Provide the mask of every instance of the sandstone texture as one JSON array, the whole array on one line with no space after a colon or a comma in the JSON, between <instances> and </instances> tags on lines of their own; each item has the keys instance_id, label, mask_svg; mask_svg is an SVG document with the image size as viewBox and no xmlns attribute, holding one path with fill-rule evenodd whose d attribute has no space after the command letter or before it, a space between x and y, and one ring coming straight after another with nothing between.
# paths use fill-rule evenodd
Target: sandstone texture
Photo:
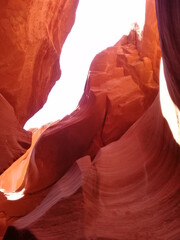
<instances>
[{"instance_id":1,"label":"sandstone texture","mask_svg":"<svg viewBox=\"0 0 180 240\"><path fill-rule=\"evenodd\" d=\"M72 1L64 0L55 2L51 0L45 1L24 1L20 0L16 1L10 0L6 1L2 0L0 4L0 94L0 109L1 117L0 124L1 128L0 135L0 173L6 169L26 151L31 146L31 134L23 130L24 123L36 112L41 108L46 101L49 92L60 76L59 58L63 44L73 24L75 16L75 11L79 0Z\"/></svg>"},{"instance_id":2,"label":"sandstone texture","mask_svg":"<svg viewBox=\"0 0 180 240\"><path fill-rule=\"evenodd\" d=\"M171 126L163 115L161 98L159 92L159 71L161 51L164 63L165 81L173 101L176 106L176 124L178 125L177 134L180 133L178 114L179 108L179 56L180 52L179 33L180 5L179 1L159 0L154 1L146 0L146 20L142 40L135 30L132 30L128 36L123 36L118 43L98 54L94 59L90 67L84 93L76 110L62 120L46 125L39 129L31 129L32 143L30 148L0 176L0 237L5 240L12 239L43 239L54 240L59 239L130 240L180 240L180 213L179 209L180 197L180 147L173 137ZM5 110L10 112L19 125L20 119L15 111L2 95L2 102ZM28 134L23 135L18 132L12 131L16 137L15 144L19 134L25 143ZM9 201L19 193L25 195L15 201ZM42 70L43 66L39 65L38 70ZM159 29L160 45L158 37L158 28ZM49 62L49 56L45 59ZM8 119L5 113L5 121ZM156 19L156 11L157 15L158 25ZM48 1L44 3L44 7ZM59 23L59 19L55 25Z\"/></svg>"},{"instance_id":3,"label":"sandstone texture","mask_svg":"<svg viewBox=\"0 0 180 240\"><path fill-rule=\"evenodd\" d=\"M159 35L157 29L157 23L156 12L154 11L150 11L150 9L154 9L155 7L155 1L147 0L146 1L146 10L145 19L146 23L144 27L143 34L143 40L141 45L140 43L140 49L142 56L146 56L150 58L152 61L153 73L153 77L156 82L160 81L159 80L159 69L160 65L159 59L161 55L161 50L159 42Z\"/></svg>"},{"instance_id":4,"label":"sandstone texture","mask_svg":"<svg viewBox=\"0 0 180 240\"><path fill-rule=\"evenodd\" d=\"M77 159L84 156L88 151L93 140L96 136L103 123L104 119L105 111L104 107L105 103L105 96L101 95L94 96L94 94L90 94L87 99L87 103L80 107L68 117L64 119L58 123L48 128L40 137L33 149L31 156L30 161L25 178L23 188L24 186L27 192L31 192L38 191L48 186L57 181L60 177L64 175ZM36 168L36 171L33 170Z\"/></svg>"},{"instance_id":5,"label":"sandstone texture","mask_svg":"<svg viewBox=\"0 0 180 240\"><path fill-rule=\"evenodd\" d=\"M0 171L1 173L5 170L17 159L26 152L27 148L29 148L31 144L31 133L24 130L22 128L19 123L17 119L13 108L5 98L0 94L0 117L1 115L0 122Z\"/></svg>"},{"instance_id":6,"label":"sandstone texture","mask_svg":"<svg viewBox=\"0 0 180 240\"><path fill-rule=\"evenodd\" d=\"M13 107L18 120L22 125L35 113L41 108L46 101L48 94L53 86L60 76L59 58L63 44L73 24L78 0L73 1L69 0L63 0L57 1L49 0L45 1L41 0L26 1L20 0L15 1L11 0L6 1L2 0L0 4L0 77L1 81L0 86L0 92Z\"/></svg>"},{"instance_id":7,"label":"sandstone texture","mask_svg":"<svg viewBox=\"0 0 180 240\"><path fill-rule=\"evenodd\" d=\"M91 65L89 75L85 89L85 93L91 90L97 92L106 93L107 98L106 113L102 134L102 141L104 145L118 139L118 138L124 134L127 130L144 112L151 104L157 94L159 86L154 79L154 73L151 59L145 56L141 56L141 52L139 52L135 39L138 38L137 34L133 29L128 36L124 36L114 47L109 48L97 55Z\"/></svg>"}]
</instances>

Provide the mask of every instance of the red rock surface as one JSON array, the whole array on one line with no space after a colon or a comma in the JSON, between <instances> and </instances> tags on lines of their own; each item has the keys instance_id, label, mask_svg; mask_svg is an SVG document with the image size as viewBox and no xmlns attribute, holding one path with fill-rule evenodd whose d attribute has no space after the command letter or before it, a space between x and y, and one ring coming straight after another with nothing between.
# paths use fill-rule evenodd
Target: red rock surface
<instances>
[{"instance_id":1,"label":"red rock surface","mask_svg":"<svg viewBox=\"0 0 180 240\"><path fill-rule=\"evenodd\" d=\"M173 139L171 133L167 124L161 113L159 98L157 99L143 117L134 124L119 140L108 145L99 152L89 173L88 178L83 188L84 192L85 214L87 218L87 222L85 234L87 238L95 236L98 238L103 237L111 239L178 239L180 235L179 226L179 205L178 207L179 197L178 190L180 186L179 182L180 170L179 160L180 158L180 148Z\"/></svg>"},{"instance_id":2,"label":"red rock surface","mask_svg":"<svg viewBox=\"0 0 180 240\"><path fill-rule=\"evenodd\" d=\"M97 94L96 96L91 92L84 101L86 100L83 105L80 105L78 109L69 116L65 118L61 121L48 128L40 137L35 145L31 155L29 164L25 178L23 186L26 190L26 192L30 192L38 191L52 184L58 180L72 165L78 158L82 157L86 154L103 123L105 114L105 95L101 94Z\"/></svg>"},{"instance_id":3,"label":"red rock surface","mask_svg":"<svg viewBox=\"0 0 180 240\"><path fill-rule=\"evenodd\" d=\"M159 59L161 55L161 50L159 40L159 35L157 29L157 25L156 12L154 11L155 7L155 1L147 0L146 1L146 12L145 19L146 23L144 27L143 34L143 40L141 46L140 44L140 49L142 56L146 56L152 60L153 73L153 77L156 82L160 81L159 80L159 69L160 65ZM153 9L152 11L149 9Z\"/></svg>"},{"instance_id":4,"label":"red rock surface","mask_svg":"<svg viewBox=\"0 0 180 240\"><path fill-rule=\"evenodd\" d=\"M21 127L17 119L13 108L1 94L0 95L0 147L0 171L1 173L6 169L17 159L22 155L24 154L26 150L30 147L31 143L31 133L27 132L23 129Z\"/></svg>"},{"instance_id":5,"label":"red rock surface","mask_svg":"<svg viewBox=\"0 0 180 240\"><path fill-rule=\"evenodd\" d=\"M73 24L78 0L63 0L57 1L49 0L45 1L41 0L28 1L18 0L17 1L11 0L6 1L2 0L0 4L0 77L1 81L0 86L0 92L14 108L17 118L22 125L35 113L41 108L46 101L49 92L60 76L59 58L63 44Z\"/></svg>"},{"instance_id":6,"label":"red rock surface","mask_svg":"<svg viewBox=\"0 0 180 240\"><path fill-rule=\"evenodd\" d=\"M17 159L15 163L13 164L5 171L0 176L0 189L4 189L5 192L15 192L22 184L24 177L26 173L30 158L34 146L39 138L42 134L51 124L46 124L48 125L43 126L39 129L31 129L32 135L32 140L30 148L18 159Z\"/></svg>"},{"instance_id":7,"label":"red rock surface","mask_svg":"<svg viewBox=\"0 0 180 240\"><path fill-rule=\"evenodd\" d=\"M180 186L179 182L180 170L179 160L180 156L180 148L173 139L169 128L161 113L159 98L159 96L148 110L119 140L112 143L101 149L91 166L87 158L81 160L79 167L84 163L87 170L81 173L78 169L73 167L64 177L68 177L66 181L59 180L51 189L39 206L27 216L14 222L16 228L26 228L35 235L37 239L71 239L148 239L152 240L157 239L178 239L180 234L179 229L179 197L178 190ZM60 201L60 199L73 191L78 186L80 174L82 179L82 188L66 200ZM21 203L12 203L9 213L14 211L12 206L22 206L29 201L27 196L19 202ZM43 193L36 193L36 204L39 195ZM23 214L19 209L15 215Z\"/></svg>"},{"instance_id":8,"label":"red rock surface","mask_svg":"<svg viewBox=\"0 0 180 240\"><path fill-rule=\"evenodd\" d=\"M29 118L43 106L52 87L59 78L60 74L59 58L63 44L73 24L75 16L75 11L79 0L72 1L68 0L54 1L50 0L46 1L28 1L16 0L0 1L0 81L0 101L1 106L0 110L1 116L0 124L1 128L0 135L0 172L2 172L21 156L30 147L31 141L31 134L24 131L22 127Z\"/></svg>"},{"instance_id":9,"label":"red rock surface","mask_svg":"<svg viewBox=\"0 0 180 240\"><path fill-rule=\"evenodd\" d=\"M179 229L179 197L178 190L180 186L179 182L180 170L179 160L180 156L180 149L173 139L171 133L167 124L161 113L159 98L158 97L146 114L139 120L127 131L123 137L101 149L89 170L88 174L84 175L85 179L83 182L82 189L65 201L60 201L36 222L27 228L39 239L43 239L48 236L48 239L56 239L59 237L63 239L102 239L147 239L151 240L158 239L178 239L180 234ZM30 219L37 216L37 209L28 216L13 224L19 228L20 226L27 227L26 222ZM49 202L53 201L53 197L49 194L47 198L51 198ZM43 202L40 207L44 208ZM67 189L72 188L72 184Z\"/></svg>"},{"instance_id":10,"label":"red rock surface","mask_svg":"<svg viewBox=\"0 0 180 240\"><path fill-rule=\"evenodd\" d=\"M103 92L107 95L106 118L103 126L102 137L102 143L105 145L117 139L124 134L127 130L144 112L151 104L157 94L159 86L154 79L154 73L151 59L142 55L142 54L138 49L137 45L134 39L137 34L135 31L131 31L129 35L124 37L114 46L105 50L96 56L90 67L89 77L86 85L85 94L90 90L97 92ZM159 56L157 61L160 61Z\"/></svg>"},{"instance_id":11,"label":"red rock surface","mask_svg":"<svg viewBox=\"0 0 180 240\"><path fill-rule=\"evenodd\" d=\"M46 126L37 131L34 130L32 148L0 176L1 187L9 191L15 191L25 187L24 197L16 201L7 201L4 194L0 194L0 235L6 239L10 239L14 236L18 239L47 239L51 240L60 239L73 239L146 240L180 240L180 213L179 209L180 195L180 147L174 139L166 119L162 116L159 93L156 97L158 86L156 77L159 70L159 44L156 40L157 34L155 28L147 28L148 24L156 27L155 20L149 18L155 14L154 4L147 0L147 10L146 17L147 29L141 42L137 41L136 34L133 30L129 36L125 36L114 46L97 55L91 66L84 94L77 109L70 115L50 126ZM165 64L165 76L175 104L179 107L179 93L178 88L179 72L179 28L171 28L171 24L179 21L179 0L171 3L167 0L156 0L156 4L162 51ZM148 45L148 34L154 31L152 46ZM147 46L147 55L143 55L143 40ZM170 56L168 46L177 50ZM11 225L4 236L6 228Z\"/></svg>"}]
</instances>

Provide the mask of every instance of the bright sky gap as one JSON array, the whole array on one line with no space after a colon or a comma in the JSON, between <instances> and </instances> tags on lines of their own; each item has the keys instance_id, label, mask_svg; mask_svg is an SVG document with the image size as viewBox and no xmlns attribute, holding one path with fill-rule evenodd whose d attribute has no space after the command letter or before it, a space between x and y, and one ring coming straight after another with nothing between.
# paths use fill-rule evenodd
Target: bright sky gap
<instances>
[{"instance_id":1,"label":"bright sky gap","mask_svg":"<svg viewBox=\"0 0 180 240\"><path fill-rule=\"evenodd\" d=\"M62 73L60 80L55 85L49 94L47 102L42 109L38 112L26 123L24 128L27 129L36 127L38 128L45 124L61 119L68 114L69 114L76 108L83 93L85 83L88 73L89 67L95 55L108 47L113 46L124 34L128 34L131 28L133 23L137 22L141 29L143 29L145 17L145 0L140 0L136 1L130 0L80 0L76 14L76 18L74 26L69 34L63 47L60 59L60 62Z\"/></svg>"}]
</instances>

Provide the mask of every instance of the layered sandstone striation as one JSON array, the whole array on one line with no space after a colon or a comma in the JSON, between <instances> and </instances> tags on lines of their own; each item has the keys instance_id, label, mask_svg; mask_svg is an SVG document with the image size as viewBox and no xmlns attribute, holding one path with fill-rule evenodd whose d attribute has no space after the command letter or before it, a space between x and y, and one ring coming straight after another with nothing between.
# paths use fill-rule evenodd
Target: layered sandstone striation
<instances>
[{"instance_id":1,"label":"layered sandstone striation","mask_svg":"<svg viewBox=\"0 0 180 240\"><path fill-rule=\"evenodd\" d=\"M39 239L56 239L59 237L63 239L134 239L149 239L151 240L164 238L171 239L178 239L180 234L179 229L179 181L180 167L179 163L180 153L180 148L173 139L169 128L161 113L159 95L153 104L148 110L119 140L112 143L101 149L95 158L93 163L90 162L88 156L75 163L79 166L79 171L74 167L67 172L64 177L68 177L68 181L61 181L63 178L54 185L39 206L29 214L13 223L17 229L27 229L35 235ZM74 194L72 194L81 180L82 188ZM82 167L82 160L86 167L86 171L81 171ZM60 200L64 197L67 197L68 193L73 195L65 200ZM21 205L25 200L21 199ZM18 206L17 203L13 206Z\"/></svg>"},{"instance_id":2,"label":"layered sandstone striation","mask_svg":"<svg viewBox=\"0 0 180 240\"><path fill-rule=\"evenodd\" d=\"M158 92L160 50L154 2L147 0L146 9L146 22L141 41L134 29L128 36L124 36L115 46L109 48L97 55L91 65L84 93L78 107L73 113L61 120L36 130L32 130L33 140L31 148L0 176L0 188L4 188L5 194L0 194L0 225L1 235L6 239L10 239L14 236L18 239L78 239L140 240L145 239L151 240L166 239L179 240L180 234L179 207L180 197L179 193L180 185L180 147L174 139L169 126L162 114L160 99ZM178 36L178 28L170 31L171 24L179 20L179 1L171 3L167 0L156 0L157 12L162 52L165 63L165 76L172 91L177 107L179 98L178 85L179 62L173 63L179 58L169 55L167 47L177 43L176 52L179 53ZM15 201L8 201L5 197L13 195L24 188L24 197Z\"/></svg>"},{"instance_id":3,"label":"layered sandstone striation","mask_svg":"<svg viewBox=\"0 0 180 240\"><path fill-rule=\"evenodd\" d=\"M22 172L22 180L24 176L24 179L21 186L18 183L19 189L25 188L26 193L36 192L45 188L56 182L60 177L64 175L67 171L77 159L89 154L92 160L95 156L100 148L120 138L128 129L145 111L151 104L158 92L158 84L154 81L152 65L151 59L145 57L141 58L134 42L135 31L132 31L129 36L125 36L113 47L109 48L96 56L91 65L84 93L78 107L73 113L49 127L44 131L44 127L40 131L42 133L35 144L33 143L30 150L18 161L17 166L23 159L23 162L28 161L26 173ZM2 177L9 175L9 179L14 179L16 175L4 173ZM7 190L7 185L3 179L1 187ZM38 138L33 134L33 141ZM18 190L14 187L13 191ZM11 182L10 186L14 185Z\"/></svg>"}]
</instances>

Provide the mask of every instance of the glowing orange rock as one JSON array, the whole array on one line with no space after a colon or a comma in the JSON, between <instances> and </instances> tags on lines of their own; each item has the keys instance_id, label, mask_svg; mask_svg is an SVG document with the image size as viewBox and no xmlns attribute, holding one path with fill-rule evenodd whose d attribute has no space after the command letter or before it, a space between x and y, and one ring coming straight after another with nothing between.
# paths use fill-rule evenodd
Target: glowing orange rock
<instances>
[{"instance_id":1,"label":"glowing orange rock","mask_svg":"<svg viewBox=\"0 0 180 240\"><path fill-rule=\"evenodd\" d=\"M143 32L143 39L141 47L140 45L141 51L141 56L144 56L150 58L152 62L153 73L153 77L156 82L158 83L159 77L160 60L161 54L161 50L159 40L159 36L157 22L155 7L155 1L147 0L146 1L146 7L145 24Z\"/></svg>"},{"instance_id":2,"label":"glowing orange rock","mask_svg":"<svg viewBox=\"0 0 180 240\"><path fill-rule=\"evenodd\" d=\"M159 86L154 79L154 72L151 59L147 57L142 57L139 48L138 50L136 39L138 38L137 34L133 29L128 36L123 36L121 40L116 44L100 53L95 57L90 67L90 71L85 90L85 95L90 89L95 92L105 92L107 97L106 112L106 117L101 135L101 141L103 145L105 145L121 137L127 130L144 112L151 104L157 94ZM139 39L139 45L142 44Z\"/></svg>"},{"instance_id":3,"label":"glowing orange rock","mask_svg":"<svg viewBox=\"0 0 180 240\"><path fill-rule=\"evenodd\" d=\"M32 140L31 145L27 151L18 159L17 159L15 163L14 163L5 171L0 176L0 189L4 191L2 192L8 193L12 193L18 191L19 187L21 186L28 167L31 154L35 144L41 135L51 124L46 124L48 125L43 126L39 129L31 129L32 135Z\"/></svg>"},{"instance_id":4,"label":"glowing orange rock","mask_svg":"<svg viewBox=\"0 0 180 240\"><path fill-rule=\"evenodd\" d=\"M108 114L105 98L110 99L112 103L116 103L116 94L118 99L124 94L129 93L129 97L125 98L124 116L130 116L128 108L131 96L136 96L138 105L144 98L143 105L146 108L153 98L146 98L151 92L155 95L158 87L155 77L159 69L153 64L160 60L156 48L151 57L142 56L134 42L129 45L128 37L123 39L123 47L119 47L119 52L110 59L110 68L107 67L108 60L106 53L100 54L102 58L100 63L96 62L90 75L86 86L85 93L80 102L80 108L60 122L46 130L35 144L24 184L28 189L23 199L10 203L1 197L0 211L3 212L0 223L1 230L8 221L16 228L9 227L4 239L10 239L13 232L23 237L24 228L31 232L39 239L73 239L147 239L151 240L160 239L170 239L179 240L180 233L179 222L180 213L179 208L180 197L179 193L180 185L180 147L174 140L168 125L161 112L159 95L143 115L117 140L103 147L94 158L94 162L90 163L90 157L85 155L95 148L93 144L101 143L102 134ZM163 29L160 36L166 44L163 50L165 55L169 53L167 46L173 46L174 41L171 37L178 33L179 28L171 28L172 23L179 20L179 1L156 0L160 17L159 24L166 30L163 36ZM177 105L180 94L178 90L179 68L179 61L170 68L173 61L179 58L178 50L174 57L170 55L166 60L165 74ZM123 82L121 92L117 83L120 79L127 80L127 87L126 92ZM119 103L123 104L122 98L118 104L114 104L110 116L117 111ZM174 30L174 35L168 36L169 28ZM118 68L113 59L118 54ZM136 107L131 106L130 110L135 114ZM81 183L82 176L82 188L77 191ZM149 8L149 12L154 14L153 9ZM112 118L109 122L115 124ZM88 95L91 91L93 98ZM77 158L84 156L76 162ZM11 217L20 218L16 220ZM163 16L167 21L163 21ZM175 46L179 49L179 45Z\"/></svg>"},{"instance_id":5,"label":"glowing orange rock","mask_svg":"<svg viewBox=\"0 0 180 240\"><path fill-rule=\"evenodd\" d=\"M63 44L73 24L78 0L65 0L55 1L51 0L43 1L26 1L20 0L16 1L10 0L8 1L0 1L0 65L1 63L0 72L0 92L14 108L17 118L22 125L36 112L41 108L46 101L49 92L60 76L59 58Z\"/></svg>"},{"instance_id":6,"label":"glowing orange rock","mask_svg":"<svg viewBox=\"0 0 180 240\"><path fill-rule=\"evenodd\" d=\"M7 2L5 1L0 2L0 76L1 112L1 117L0 148L1 153L0 162L0 173L8 167L17 159L29 148L31 140L30 133L26 133L21 127L29 118L43 106L52 87L59 78L60 74L59 58L63 44L73 24L78 0L73 1L63 0L56 2L51 0L45 1L35 1L31 2L19 0L15 2L11 0Z\"/></svg>"},{"instance_id":7,"label":"glowing orange rock","mask_svg":"<svg viewBox=\"0 0 180 240\"><path fill-rule=\"evenodd\" d=\"M41 136L33 148L23 186L26 192L33 192L38 191L52 184L62 177L77 159L86 155L92 143L103 123L105 114L105 103L106 99L105 94L96 95L91 92L86 98L73 113L65 118L59 122L48 128Z\"/></svg>"}]
</instances>

